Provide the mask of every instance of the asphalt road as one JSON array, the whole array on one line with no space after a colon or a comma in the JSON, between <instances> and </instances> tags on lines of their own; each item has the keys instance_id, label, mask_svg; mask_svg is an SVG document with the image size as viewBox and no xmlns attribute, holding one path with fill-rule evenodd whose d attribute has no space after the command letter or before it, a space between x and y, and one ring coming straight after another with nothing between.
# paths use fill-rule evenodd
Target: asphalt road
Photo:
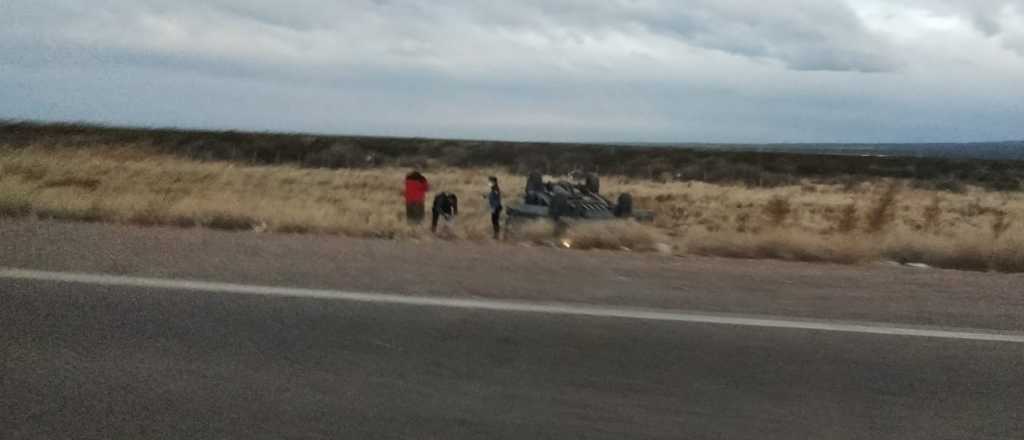
<instances>
[{"instance_id":1,"label":"asphalt road","mask_svg":"<svg viewBox=\"0 0 1024 440\"><path fill-rule=\"evenodd\" d=\"M148 288L0 279L0 347L3 351L0 397L0 439L210 438L463 438L908 439L1021 438L1024 428L1024 344L1013 343L565 315Z\"/></svg>"}]
</instances>

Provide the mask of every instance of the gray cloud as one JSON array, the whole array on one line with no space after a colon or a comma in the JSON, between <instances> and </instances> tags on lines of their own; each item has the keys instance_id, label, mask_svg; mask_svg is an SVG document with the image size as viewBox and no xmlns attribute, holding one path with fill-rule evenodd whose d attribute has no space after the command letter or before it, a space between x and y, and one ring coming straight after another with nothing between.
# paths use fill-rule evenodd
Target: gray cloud
<instances>
[{"instance_id":1,"label":"gray cloud","mask_svg":"<svg viewBox=\"0 0 1024 440\"><path fill-rule=\"evenodd\" d=\"M798 0L785 3L731 0L727 1L706 1L665 8L658 8L641 22L655 30L672 32L690 44L740 55L780 60L793 69L804 70L864 71L869 72L894 70L896 63L889 56L885 42L872 37L851 8L842 3L811 0Z\"/></svg>"},{"instance_id":2,"label":"gray cloud","mask_svg":"<svg viewBox=\"0 0 1024 440\"><path fill-rule=\"evenodd\" d=\"M315 61L395 62L394 58L428 64L435 58L459 58L461 53L489 52L492 47L503 47L514 55L533 54L536 59L548 54L536 51L538 43L555 50L590 44L607 44L610 38L641 40L660 37L671 43L781 62L796 70L885 71L895 66L884 42L869 35L851 8L839 1L797 0L770 2L755 0L696 0L684 3L664 0L640 0L596 3L582 0L503 2L451 1L354 1L300 0L283 7L279 2L228 0L168 2L101 0L84 9L79 2L59 1L54 5L14 1L12 20L16 34L49 27L57 32L52 38L102 46L138 47L157 52L201 51L223 56L225 51L243 52L248 47L281 57L289 55ZM495 57L479 57L484 64Z\"/></svg>"},{"instance_id":3,"label":"gray cloud","mask_svg":"<svg viewBox=\"0 0 1024 440\"><path fill-rule=\"evenodd\" d=\"M1005 29L1002 21L1008 15L1024 13L1024 1L1020 0L899 0L913 6L930 10L938 14L962 16L971 22L977 30L987 35L992 36L1002 33Z\"/></svg>"},{"instance_id":4,"label":"gray cloud","mask_svg":"<svg viewBox=\"0 0 1024 440\"><path fill-rule=\"evenodd\" d=\"M664 0L528 0L509 2L398 0L292 0L179 0L10 0L0 3L0 117L78 119L141 124L520 139L753 141L964 140L1024 137L1019 124L1023 95L1014 84L1024 72L1024 59L1008 59L1006 49L1024 50L1020 1L916 0L694 0L683 2ZM976 35L933 30L931 20L945 17L965 21ZM895 17L881 25L872 19Z\"/></svg>"},{"instance_id":5,"label":"gray cloud","mask_svg":"<svg viewBox=\"0 0 1024 440\"><path fill-rule=\"evenodd\" d=\"M988 37L997 39L1003 43L1005 47L1024 56L1024 47L1020 44L1024 39L1024 0L897 0L900 3L922 9L939 16L960 18L971 24L976 31Z\"/></svg>"}]
</instances>

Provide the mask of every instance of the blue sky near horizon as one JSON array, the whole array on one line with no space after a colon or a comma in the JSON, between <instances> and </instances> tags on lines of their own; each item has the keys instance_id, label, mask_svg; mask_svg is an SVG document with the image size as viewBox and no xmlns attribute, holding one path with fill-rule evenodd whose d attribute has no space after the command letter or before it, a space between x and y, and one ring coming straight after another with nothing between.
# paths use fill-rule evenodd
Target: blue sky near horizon
<instances>
[{"instance_id":1,"label":"blue sky near horizon","mask_svg":"<svg viewBox=\"0 0 1024 440\"><path fill-rule=\"evenodd\" d=\"M401 0L203 0L0 0L0 118L250 130L517 140L613 142L947 142L1024 140L1024 0L611 0L530 0L505 2Z\"/></svg>"}]
</instances>

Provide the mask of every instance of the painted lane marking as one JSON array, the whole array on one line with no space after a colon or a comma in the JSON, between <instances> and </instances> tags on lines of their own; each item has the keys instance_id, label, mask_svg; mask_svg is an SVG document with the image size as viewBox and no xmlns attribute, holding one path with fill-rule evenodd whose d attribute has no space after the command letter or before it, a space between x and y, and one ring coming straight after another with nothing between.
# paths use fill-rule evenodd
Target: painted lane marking
<instances>
[{"instance_id":1,"label":"painted lane marking","mask_svg":"<svg viewBox=\"0 0 1024 440\"><path fill-rule=\"evenodd\" d=\"M945 329L894 324L834 321L749 315L733 315L667 310L660 310L558 303L536 303L500 300L446 298L377 293L354 292L337 290L260 286L226 283L97 274L72 273L0 268L0 279L29 281L56 282L106 286L115 286L255 295L327 299L374 303L496 311L661 321L835 332L980 341L1024 343L1024 333L1002 332L971 329Z\"/></svg>"}]
</instances>

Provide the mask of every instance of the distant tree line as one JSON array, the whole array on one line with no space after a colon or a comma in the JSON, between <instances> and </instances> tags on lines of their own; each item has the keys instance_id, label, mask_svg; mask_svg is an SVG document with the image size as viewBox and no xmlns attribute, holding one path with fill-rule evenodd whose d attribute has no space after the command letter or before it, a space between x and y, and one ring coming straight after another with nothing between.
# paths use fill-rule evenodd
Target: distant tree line
<instances>
[{"instance_id":1,"label":"distant tree line","mask_svg":"<svg viewBox=\"0 0 1024 440\"><path fill-rule=\"evenodd\" d=\"M356 168L383 166L423 167L442 166L465 167L502 167L521 174L535 169L550 174L564 174L578 170L658 180L696 180L717 183L739 183L752 186L775 186L796 183L805 178L827 182L854 183L872 178L912 178L917 186L960 192L967 183L997 190L1021 190L1024 185L1024 161L953 158L856 155L755 151L757 146L718 148L704 147L518 142L274 133L109 127L83 124L0 121L0 145L17 148L32 145L66 148L86 148L107 145L129 145L200 160L224 160L258 164L296 164L307 167Z\"/></svg>"}]
</instances>

